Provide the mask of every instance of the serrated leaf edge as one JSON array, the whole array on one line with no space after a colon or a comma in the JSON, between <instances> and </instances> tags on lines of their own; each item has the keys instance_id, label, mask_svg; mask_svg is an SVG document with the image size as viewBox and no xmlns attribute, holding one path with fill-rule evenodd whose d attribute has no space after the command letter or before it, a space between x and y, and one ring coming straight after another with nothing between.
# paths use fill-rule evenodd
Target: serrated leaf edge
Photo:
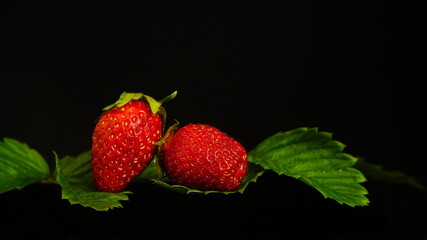
<instances>
[{"instance_id":1,"label":"serrated leaf edge","mask_svg":"<svg viewBox=\"0 0 427 240\"><path fill-rule=\"evenodd\" d=\"M318 128L299 128L285 132L279 132L264 140L251 151L249 152L248 161L258 164L265 169L273 171L281 175L289 176L300 180L318 190L325 198L330 198L341 204L346 204L352 207L357 206L365 206L369 204L369 199L365 196L369 192L359 183L366 182L366 177L359 171L352 167L357 162L357 158L343 152L345 145L335 140L331 140L333 134L325 132L318 132ZM257 158L263 158L260 153L270 150L269 148L269 144L273 145L273 151L276 149L280 149L280 146L290 146L301 142L292 143L288 145L281 143L287 136L291 138L287 140L288 143L295 139L300 133L305 133L302 137L302 139L311 134L317 134L321 137L325 137L326 142L330 145L331 144L335 145L334 147L339 147L334 152L349 161L346 167L328 169L331 171L336 171L338 172L347 170L356 171L359 173L354 183L359 184L360 188L358 193L360 201L360 204L354 204L342 201L339 199L331 198L331 193L328 197L326 193L315 186L312 182L315 178L310 180L301 174L297 174L287 171L279 172L272 169L280 169L280 167L275 167L276 163L273 161L268 162L268 164L262 161L258 163Z\"/></svg>"}]
</instances>

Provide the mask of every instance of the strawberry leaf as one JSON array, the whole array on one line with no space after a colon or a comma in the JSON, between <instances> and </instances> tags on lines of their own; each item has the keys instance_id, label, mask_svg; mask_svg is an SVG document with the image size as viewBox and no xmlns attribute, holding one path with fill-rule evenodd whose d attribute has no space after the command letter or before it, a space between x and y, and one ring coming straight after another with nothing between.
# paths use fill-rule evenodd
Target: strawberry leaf
<instances>
[{"instance_id":1,"label":"strawberry leaf","mask_svg":"<svg viewBox=\"0 0 427 240\"><path fill-rule=\"evenodd\" d=\"M419 182L416 178L409 176L404 173L400 171L394 170L386 170L380 165L371 163L362 158L358 158L357 162L354 166L354 168L358 169L363 172L368 180L380 181L390 183L401 184L405 184L417 188L421 190L426 190L426 187Z\"/></svg>"},{"instance_id":2,"label":"strawberry leaf","mask_svg":"<svg viewBox=\"0 0 427 240\"><path fill-rule=\"evenodd\" d=\"M121 201L125 201L129 200L127 194L132 193L128 191L117 193L100 192L96 190L92 180L90 160L91 161L90 151L88 151L74 158L69 156L59 159L55 153L56 169L56 179L62 188L62 199L66 199L69 200L70 204L79 204L85 207L90 207L98 211L107 211L114 208L122 207Z\"/></svg>"},{"instance_id":3,"label":"strawberry leaf","mask_svg":"<svg viewBox=\"0 0 427 240\"><path fill-rule=\"evenodd\" d=\"M35 150L30 148L25 144L13 139L8 138L4 138L2 143L0 140L0 193L2 193L14 189L20 189L30 184L35 183L48 178L50 173L48 165L42 156Z\"/></svg>"},{"instance_id":4,"label":"strawberry leaf","mask_svg":"<svg viewBox=\"0 0 427 240\"><path fill-rule=\"evenodd\" d=\"M313 187L323 194L324 198L330 198L335 200L341 204L346 204L350 206L363 206L368 205L369 201L365 195L369 192L360 184L366 180L363 174L352 166L356 163L357 159L349 154L341 153L345 146L340 142L331 140L332 134L324 132L318 132L317 128L299 128L291 131L278 133L266 139L257 146L249 153L248 160L274 172L296 178Z\"/></svg>"},{"instance_id":5,"label":"strawberry leaf","mask_svg":"<svg viewBox=\"0 0 427 240\"><path fill-rule=\"evenodd\" d=\"M216 193L225 194L227 195L233 193L243 193L249 183L254 182L256 182L257 178L261 176L264 172L265 170L261 167L255 164L251 163L249 163L248 167L248 171L245 177L240 184L237 190L224 192L225 191L202 191L195 189L191 189L181 185L172 185L168 183L168 179L166 177L160 180L161 179L151 179L154 183L160 186L176 192L188 194L189 193L199 193L203 194Z\"/></svg>"},{"instance_id":6,"label":"strawberry leaf","mask_svg":"<svg viewBox=\"0 0 427 240\"><path fill-rule=\"evenodd\" d=\"M78 187L84 189L91 190L95 189L93 182L93 179L91 169L91 150L82 153L77 156L66 156L60 159L61 163L61 168L62 174L66 177L68 182L73 186ZM52 173L52 178L55 179L57 178L57 170L56 168L53 174Z\"/></svg>"}]
</instances>

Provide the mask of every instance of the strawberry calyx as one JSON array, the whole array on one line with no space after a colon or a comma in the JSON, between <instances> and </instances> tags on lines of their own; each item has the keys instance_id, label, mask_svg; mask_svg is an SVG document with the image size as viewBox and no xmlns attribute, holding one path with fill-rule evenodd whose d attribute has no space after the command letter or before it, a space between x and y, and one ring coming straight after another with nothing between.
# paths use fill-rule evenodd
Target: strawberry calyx
<instances>
[{"instance_id":1,"label":"strawberry calyx","mask_svg":"<svg viewBox=\"0 0 427 240\"><path fill-rule=\"evenodd\" d=\"M176 120L174 121L176 121L173 125L168 128L163 136L160 140L160 141L156 143L160 147L159 152L163 151L163 150L167 149L168 146L174 134L178 129L179 122Z\"/></svg>"},{"instance_id":2,"label":"strawberry calyx","mask_svg":"<svg viewBox=\"0 0 427 240\"><path fill-rule=\"evenodd\" d=\"M154 114L158 113L160 109L162 104L175 98L177 94L177 91L176 91L159 101L155 100L152 96L146 95L142 93L133 93L123 92L115 103L109 105L103 108L104 111L107 111L116 107L121 107L133 100L144 100L148 103L153 114Z\"/></svg>"},{"instance_id":3,"label":"strawberry calyx","mask_svg":"<svg viewBox=\"0 0 427 240\"><path fill-rule=\"evenodd\" d=\"M104 111L107 111L116 107L121 107L123 106L132 100L136 100L140 99L145 95L141 93L131 93L123 92L120 96L118 100L112 104L109 105L103 108Z\"/></svg>"},{"instance_id":4,"label":"strawberry calyx","mask_svg":"<svg viewBox=\"0 0 427 240\"><path fill-rule=\"evenodd\" d=\"M164 152L167 148L168 147L173 135L177 131L179 123L176 119L174 124L168 128L160 140L156 143L157 147L157 152L155 160L156 168L156 170L158 174L158 179L162 179L165 175L164 173L162 164L161 159L163 159L163 154Z\"/></svg>"},{"instance_id":5,"label":"strawberry calyx","mask_svg":"<svg viewBox=\"0 0 427 240\"><path fill-rule=\"evenodd\" d=\"M162 130L163 132L165 128L166 118L166 111L162 105L162 104L167 102L170 101L176 97L178 91L174 91L173 93L167 96L159 101L155 100L152 96L146 95L142 93L132 93L124 92L122 93L117 101L103 108L103 109L106 113L107 111L117 107L121 107L133 100L146 101L149 105L152 113L155 114L159 114L163 123Z\"/></svg>"}]
</instances>

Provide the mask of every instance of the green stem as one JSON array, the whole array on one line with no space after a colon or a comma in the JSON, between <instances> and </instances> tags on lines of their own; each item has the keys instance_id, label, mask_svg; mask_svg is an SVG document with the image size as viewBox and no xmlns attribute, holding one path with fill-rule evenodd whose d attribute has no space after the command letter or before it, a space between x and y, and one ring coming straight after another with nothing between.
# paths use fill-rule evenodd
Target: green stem
<instances>
[{"instance_id":1,"label":"green stem","mask_svg":"<svg viewBox=\"0 0 427 240\"><path fill-rule=\"evenodd\" d=\"M174 91L173 93L164 98L159 101L161 104L162 104L171 100L175 98L177 94L177 91Z\"/></svg>"}]
</instances>

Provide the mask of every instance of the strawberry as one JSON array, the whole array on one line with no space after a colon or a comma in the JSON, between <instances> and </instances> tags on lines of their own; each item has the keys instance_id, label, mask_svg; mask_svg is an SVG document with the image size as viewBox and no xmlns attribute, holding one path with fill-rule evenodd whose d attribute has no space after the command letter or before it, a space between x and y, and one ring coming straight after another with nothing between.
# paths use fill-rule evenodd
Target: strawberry
<instances>
[{"instance_id":1,"label":"strawberry","mask_svg":"<svg viewBox=\"0 0 427 240\"><path fill-rule=\"evenodd\" d=\"M162 118L158 112L161 104L150 97L142 94L130 93L123 93L117 102L105 108L106 112L101 117L95 127L92 138L92 171L96 187L101 191L110 192L117 192L122 190L137 176L142 172L152 159L157 149L155 143L159 141L162 135Z\"/></svg>"},{"instance_id":2,"label":"strawberry","mask_svg":"<svg viewBox=\"0 0 427 240\"><path fill-rule=\"evenodd\" d=\"M202 124L190 124L181 128L165 140L162 149L162 154L164 170L172 183L185 186L189 188L201 190L230 191L236 190L242 180L245 176L248 168L247 161L247 153L240 143L219 130L211 126Z\"/></svg>"}]
</instances>

